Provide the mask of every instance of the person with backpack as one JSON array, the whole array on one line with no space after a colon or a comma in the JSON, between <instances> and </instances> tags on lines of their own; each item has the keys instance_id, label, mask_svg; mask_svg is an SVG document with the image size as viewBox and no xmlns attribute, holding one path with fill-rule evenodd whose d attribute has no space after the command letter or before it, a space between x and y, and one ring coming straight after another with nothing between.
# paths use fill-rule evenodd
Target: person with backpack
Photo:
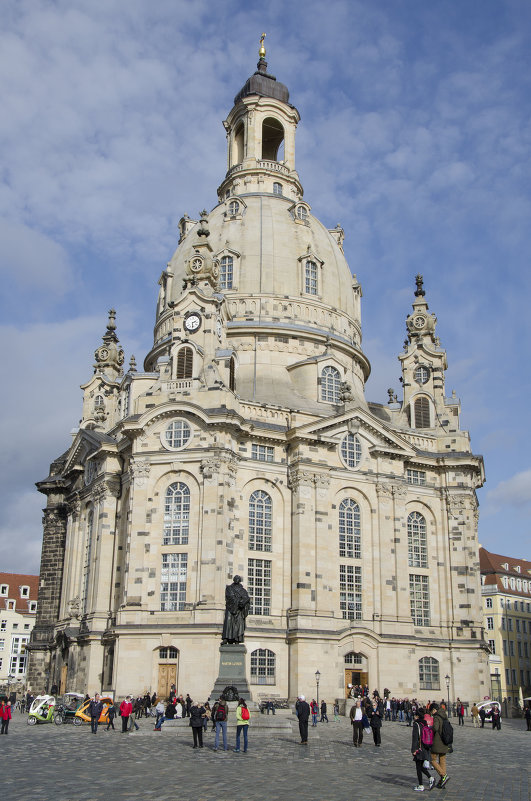
<instances>
[{"instance_id":1,"label":"person with backpack","mask_svg":"<svg viewBox=\"0 0 531 801\"><path fill-rule=\"evenodd\" d=\"M439 774L440 778L437 784L438 789L444 787L449 780L446 767L446 756L453 741L453 729L448 719L446 710L434 702L430 707L430 712L433 716L433 743L431 747L431 763L435 771Z\"/></svg>"},{"instance_id":2,"label":"person with backpack","mask_svg":"<svg viewBox=\"0 0 531 801\"><path fill-rule=\"evenodd\" d=\"M426 765L430 760L430 750L433 743L434 732L432 727L425 722L424 709L420 708L415 710L413 717L411 750L415 763L418 783L414 788L415 791L424 791L423 779L423 775L427 777L429 781L428 789L431 790L435 783L435 778L430 776L429 770Z\"/></svg>"},{"instance_id":3,"label":"person with backpack","mask_svg":"<svg viewBox=\"0 0 531 801\"><path fill-rule=\"evenodd\" d=\"M247 707L247 705L244 699L240 698L236 712L237 718L236 743L235 752L240 752L240 736L243 730L243 739L244 745L243 752L246 753L248 749L248 732L250 717L250 713Z\"/></svg>"},{"instance_id":4,"label":"person with backpack","mask_svg":"<svg viewBox=\"0 0 531 801\"><path fill-rule=\"evenodd\" d=\"M221 696L218 700L214 717L216 730L215 735L214 751L217 751L219 746L219 738L220 732L222 732L223 738L223 747L224 751L228 751L227 742L227 725L228 711L225 699Z\"/></svg>"},{"instance_id":5,"label":"person with backpack","mask_svg":"<svg viewBox=\"0 0 531 801\"><path fill-rule=\"evenodd\" d=\"M311 704L310 702L310 707L312 719L312 727L316 727L317 725L317 719L319 712L319 707L315 699L312 699Z\"/></svg>"}]
</instances>

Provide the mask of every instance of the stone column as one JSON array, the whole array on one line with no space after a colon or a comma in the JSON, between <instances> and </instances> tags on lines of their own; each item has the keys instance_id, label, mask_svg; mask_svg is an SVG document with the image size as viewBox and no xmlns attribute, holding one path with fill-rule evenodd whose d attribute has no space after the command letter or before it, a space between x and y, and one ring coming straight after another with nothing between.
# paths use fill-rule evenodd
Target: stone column
<instances>
[{"instance_id":1,"label":"stone column","mask_svg":"<svg viewBox=\"0 0 531 801\"><path fill-rule=\"evenodd\" d=\"M34 692L49 691L50 647L53 643L54 627L58 620L63 578L64 556L67 522L67 513L63 494L55 492L48 495L48 504L43 515L43 537L36 621L27 649L29 653L29 661L27 673L27 687Z\"/></svg>"},{"instance_id":2,"label":"stone column","mask_svg":"<svg viewBox=\"0 0 531 801\"><path fill-rule=\"evenodd\" d=\"M314 473L297 467L289 468L289 486L292 492L292 562L291 568L292 582L291 614L308 612L314 614L316 607L316 594L315 577L316 553L315 478Z\"/></svg>"}]
</instances>

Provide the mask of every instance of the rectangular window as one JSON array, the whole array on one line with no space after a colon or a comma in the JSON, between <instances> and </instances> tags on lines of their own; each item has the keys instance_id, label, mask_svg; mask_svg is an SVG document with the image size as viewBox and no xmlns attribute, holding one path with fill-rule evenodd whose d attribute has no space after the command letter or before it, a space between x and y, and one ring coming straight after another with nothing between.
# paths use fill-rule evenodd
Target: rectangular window
<instances>
[{"instance_id":1,"label":"rectangular window","mask_svg":"<svg viewBox=\"0 0 531 801\"><path fill-rule=\"evenodd\" d=\"M29 587L25 586L21 587L21 597L23 598L27 598L29 595Z\"/></svg>"},{"instance_id":2,"label":"rectangular window","mask_svg":"<svg viewBox=\"0 0 531 801\"><path fill-rule=\"evenodd\" d=\"M29 630L30 628L30 624L24 624L24 630Z\"/></svg>"},{"instance_id":3,"label":"rectangular window","mask_svg":"<svg viewBox=\"0 0 531 801\"><path fill-rule=\"evenodd\" d=\"M272 685L276 684L275 675L275 653L267 649L257 649L251 653L250 672L251 680L251 684Z\"/></svg>"},{"instance_id":4,"label":"rectangular window","mask_svg":"<svg viewBox=\"0 0 531 801\"><path fill-rule=\"evenodd\" d=\"M26 655L21 655L19 656L12 656L10 660L10 673L16 676L24 675L26 668Z\"/></svg>"},{"instance_id":5,"label":"rectangular window","mask_svg":"<svg viewBox=\"0 0 531 801\"><path fill-rule=\"evenodd\" d=\"M436 690L440 689L439 666L438 661L432 658L423 658L419 660L419 679L420 689L425 690Z\"/></svg>"},{"instance_id":6,"label":"rectangular window","mask_svg":"<svg viewBox=\"0 0 531 801\"><path fill-rule=\"evenodd\" d=\"M25 646L29 639L29 636L17 636L12 638L11 649L11 655L18 655L24 653L25 649Z\"/></svg>"},{"instance_id":7,"label":"rectangular window","mask_svg":"<svg viewBox=\"0 0 531 801\"><path fill-rule=\"evenodd\" d=\"M13 623L12 625L12 629L14 630L18 630L19 626L19 624L17 623Z\"/></svg>"},{"instance_id":8,"label":"rectangular window","mask_svg":"<svg viewBox=\"0 0 531 801\"><path fill-rule=\"evenodd\" d=\"M515 655L514 648L514 643L513 641L509 641L510 656L514 656Z\"/></svg>"},{"instance_id":9,"label":"rectangular window","mask_svg":"<svg viewBox=\"0 0 531 801\"><path fill-rule=\"evenodd\" d=\"M312 261L306 261L305 268L305 291L307 294L318 295L317 280L317 264Z\"/></svg>"},{"instance_id":10,"label":"rectangular window","mask_svg":"<svg viewBox=\"0 0 531 801\"><path fill-rule=\"evenodd\" d=\"M7 620L1 620L0 623L0 631L6 631L7 627Z\"/></svg>"},{"instance_id":11,"label":"rectangular window","mask_svg":"<svg viewBox=\"0 0 531 801\"><path fill-rule=\"evenodd\" d=\"M0 639L0 650L3 650L5 645L5 639Z\"/></svg>"},{"instance_id":12,"label":"rectangular window","mask_svg":"<svg viewBox=\"0 0 531 801\"><path fill-rule=\"evenodd\" d=\"M15 601L13 600L8 600L7 603L7 607L5 607L9 610L15 610Z\"/></svg>"},{"instance_id":13,"label":"rectangular window","mask_svg":"<svg viewBox=\"0 0 531 801\"><path fill-rule=\"evenodd\" d=\"M410 590L410 597L411 615L414 623L418 626L430 626L429 578L425 576L410 574L409 580Z\"/></svg>"},{"instance_id":14,"label":"rectangular window","mask_svg":"<svg viewBox=\"0 0 531 801\"><path fill-rule=\"evenodd\" d=\"M361 567L352 565L340 565L340 608L343 619L354 620L362 620L362 588Z\"/></svg>"},{"instance_id":15,"label":"rectangular window","mask_svg":"<svg viewBox=\"0 0 531 801\"><path fill-rule=\"evenodd\" d=\"M30 612L36 612L37 606L37 602L30 602L29 609Z\"/></svg>"},{"instance_id":16,"label":"rectangular window","mask_svg":"<svg viewBox=\"0 0 531 801\"><path fill-rule=\"evenodd\" d=\"M513 686L517 686L517 678L516 669L512 669L511 671L512 677L512 684Z\"/></svg>"},{"instance_id":17,"label":"rectangular window","mask_svg":"<svg viewBox=\"0 0 531 801\"><path fill-rule=\"evenodd\" d=\"M508 618L508 629L509 631L513 631L513 620L512 618Z\"/></svg>"},{"instance_id":18,"label":"rectangular window","mask_svg":"<svg viewBox=\"0 0 531 801\"><path fill-rule=\"evenodd\" d=\"M426 472L413 469L407 469L406 474L407 479L407 483L420 486L426 486Z\"/></svg>"},{"instance_id":19,"label":"rectangular window","mask_svg":"<svg viewBox=\"0 0 531 801\"><path fill-rule=\"evenodd\" d=\"M490 650L491 650L492 654L494 654L496 653L495 646L495 641L493 640L489 640L488 642Z\"/></svg>"},{"instance_id":20,"label":"rectangular window","mask_svg":"<svg viewBox=\"0 0 531 801\"><path fill-rule=\"evenodd\" d=\"M524 671L522 668L520 671L520 682L522 686L525 686L524 675Z\"/></svg>"},{"instance_id":21,"label":"rectangular window","mask_svg":"<svg viewBox=\"0 0 531 801\"><path fill-rule=\"evenodd\" d=\"M494 628L494 622L493 617L489 616L488 618L487 616L487 629L489 630L493 630Z\"/></svg>"},{"instance_id":22,"label":"rectangular window","mask_svg":"<svg viewBox=\"0 0 531 801\"><path fill-rule=\"evenodd\" d=\"M183 611L186 600L187 564L187 554L183 553L162 554L161 583L161 611Z\"/></svg>"},{"instance_id":23,"label":"rectangular window","mask_svg":"<svg viewBox=\"0 0 531 801\"><path fill-rule=\"evenodd\" d=\"M526 620L522 620L522 630L524 634L527 633L527 624Z\"/></svg>"},{"instance_id":24,"label":"rectangular window","mask_svg":"<svg viewBox=\"0 0 531 801\"><path fill-rule=\"evenodd\" d=\"M508 668L505 669L506 679L506 685L509 686L510 686L510 672Z\"/></svg>"},{"instance_id":25,"label":"rectangular window","mask_svg":"<svg viewBox=\"0 0 531 801\"><path fill-rule=\"evenodd\" d=\"M8 585L1 585L0 590L0 596L7 596L8 592Z\"/></svg>"},{"instance_id":26,"label":"rectangular window","mask_svg":"<svg viewBox=\"0 0 531 801\"><path fill-rule=\"evenodd\" d=\"M526 641L524 644L524 655L526 659L529 658L528 644Z\"/></svg>"},{"instance_id":27,"label":"rectangular window","mask_svg":"<svg viewBox=\"0 0 531 801\"><path fill-rule=\"evenodd\" d=\"M506 622L505 617L502 617L501 622L501 627L504 631L506 628Z\"/></svg>"},{"instance_id":28,"label":"rectangular window","mask_svg":"<svg viewBox=\"0 0 531 801\"><path fill-rule=\"evenodd\" d=\"M518 641L517 646L518 656L521 658L523 656L522 651L522 643Z\"/></svg>"},{"instance_id":29,"label":"rectangular window","mask_svg":"<svg viewBox=\"0 0 531 801\"><path fill-rule=\"evenodd\" d=\"M252 447L251 459L262 461L273 462L274 460L274 447L270 446L260 445L253 442Z\"/></svg>"},{"instance_id":30,"label":"rectangular window","mask_svg":"<svg viewBox=\"0 0 531 801\"><path fill-rule=\"evenodd\" d=\"M491 609L493 608L493 599L491 598L487 598L486 601L486 608Z\"/></svg>"},{"instance_id":31,"label":"rectangular window","mask_svg":"<svg viewBox=\"0 0 531 801\"><path fill-rule=\"evenodd\" d=\"M269 615L271 607L271 561L260 559L248 559L248 592L251 600L250 609L250 614L259 615Z\"/></svg>"},{"instance_id":32,"label":"rectangular window","mask_svg":"<svg viewBox=\"0 0 531 801\"><path fill-rule=\"evenodd\" d=\"M516 619L515 621L516 627L516 632L520 632L520 619Z\"/></svg>"},{"instance_id":33,"label":"rectangular window","mask_svg":"<svg viewBox=\"0 0 531 801\"><path fill-rule=\"evenodd\" d=\"M506 657L508 655L507 640L504 639L503 642L503 652Z\"/></svg>"}]
</instances>

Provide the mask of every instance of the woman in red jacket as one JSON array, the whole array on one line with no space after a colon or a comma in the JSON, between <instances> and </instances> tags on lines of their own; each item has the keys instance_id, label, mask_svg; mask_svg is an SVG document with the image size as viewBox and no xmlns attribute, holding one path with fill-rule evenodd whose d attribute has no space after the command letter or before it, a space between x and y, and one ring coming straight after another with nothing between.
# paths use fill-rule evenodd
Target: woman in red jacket
<instances>
[{"instance_id":1,"label":"woman in red jacket","mask_svg":"<svg viewBox=\"0 0 531 801\"><path fill-rule=\"evenodd\" d=\"M129 717L132 713L133 707L131 701L131 697L127 695L126 699L121 702L120 707L120 713L122 720L122 733L127 732Z\"/></svg>"},{"instance_id":2,"label":"woman in red jacket","mask_svg":"<svg viewBox=\"0 0 531 801\"><path fill-rule=\"evenodd\" d=\"M2 706L0 710L1 724L1 734L8 734L9 721L10 721L12 717L11 712L11 703L7 700Z\"/></svg>"}]
</instances>

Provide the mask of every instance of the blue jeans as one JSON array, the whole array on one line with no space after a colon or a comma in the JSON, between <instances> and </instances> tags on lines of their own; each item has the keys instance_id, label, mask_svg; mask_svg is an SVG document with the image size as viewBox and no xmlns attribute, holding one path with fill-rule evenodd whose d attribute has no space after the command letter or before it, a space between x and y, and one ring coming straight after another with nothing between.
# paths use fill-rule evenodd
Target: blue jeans
<instances>
[{"instance_id":1,"label":"blue jeans","mask_svg":"<svg viewBox=\"0 0 531 801\"><path fill-rule=\"evenodd\" d=\"M317 714L312 714L312 726L317 726Z\"/></svg>"},{"instance_id":2,"label":"blue jeans","mask_svg":"<svg viewBox=\"0 0 531 801\"><path fill-rule=\"evenodd\" d=\"M219 742L219 734L222 730L223 738L223 744L224 750L227 750L227 720L223 721L216 721L216 728L214 748L218 750Z\"/></svg>"},{"instance_id":3,"label":"blue jeans","mask_svg":"<svg viewBox=\"0 0 531 801\"><path fill-rule=\"evenodd\" d=\"M243 725L237 725L236 742L236 751L240 751L240 735L243 729L244 753L247 752L248 744L248 724Z\"/></svg>"},{"instance_id":4,"label":"blue jeans","mask_svg":"<svg viewBox=\"0 0 531 801\"><path fill-rule=\"evenodd\" d=\"M402 722L404 721L404 714L403 710L399 710L399 721Z\"/></svg>"},{"instance_id":5,"label":"blue jeans","mask_svg":"<svg viewBox=\"0 0 531 801\"><path fill-rule=\"evenodd\" d=\"M160 729L162 725L166 719L164 714L157 713L157 717L156 721L155 726L156 729Z\"/></svg>"}]
</instances>

